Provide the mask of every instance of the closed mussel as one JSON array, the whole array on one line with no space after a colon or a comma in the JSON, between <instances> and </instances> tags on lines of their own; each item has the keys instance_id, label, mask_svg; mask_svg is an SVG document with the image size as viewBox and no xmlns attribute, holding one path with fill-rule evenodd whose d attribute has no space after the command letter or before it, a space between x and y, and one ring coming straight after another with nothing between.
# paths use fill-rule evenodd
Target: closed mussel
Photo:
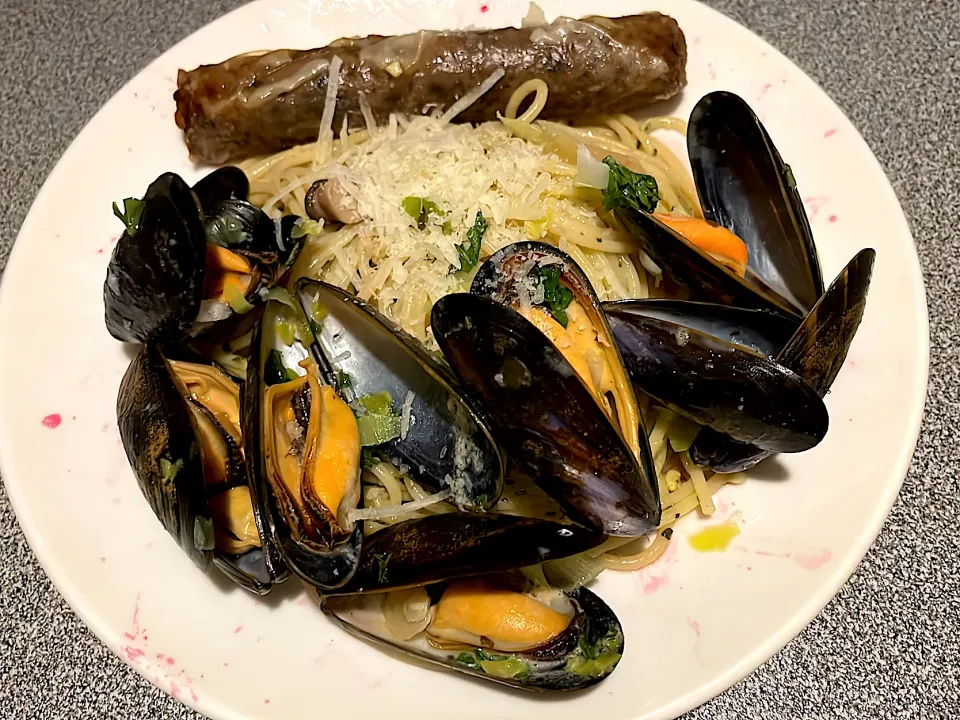
<instances>
[{"instance_id":1,"label":"closed mussel","mask_svg":"<svg viewBox=\"0 0 960 720\"><path fill-rule=\"evenodd\" d=\"M124 449L144 496L163 525L199 567L206 568L212 562L241 586L260 595L269 591L272 583L285 577L285 568L271 561L271 548L264 543L260 515L252 496L243 455L240 414L240 389L227 375L212 365L167 360L158 346L145 345L130 364L122 380L117 405L118 422Z\"/></svg>"}]
</instances>

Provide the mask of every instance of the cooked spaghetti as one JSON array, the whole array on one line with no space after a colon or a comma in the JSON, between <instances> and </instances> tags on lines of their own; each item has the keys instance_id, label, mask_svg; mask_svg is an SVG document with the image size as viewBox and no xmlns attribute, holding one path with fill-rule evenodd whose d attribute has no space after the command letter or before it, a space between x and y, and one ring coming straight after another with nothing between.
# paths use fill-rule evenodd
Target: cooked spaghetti
<instances>
[{"instance_id":1,"label":"cooked spaghetti","mask_svg":"<svg viewBox=\"0 0 960 720\"><path fill-rule=\"evenodd\" d=\"M362 95L365 128L341 127L335 135L331 126L336 101L338 62L331 62L326 108L317 141L243 164L251 183L250 199L274 218L290 213L307 217L308 190L319 180L335 181L358 221L328 226L315 222L293 271L291 283L305 276L340 286L361 298L429 347L435 348L428 315L434 302L448 293L468 291L474 273L451 271L462 267L458 252L478 212L489 221L478 256L481 261L508 244L530 239L551 243L570 255L584 270L601 300L663 296L659 269L602 208L607 167L600 160L610 156L629 169L656 178L660 199L656 211L676 220L702 217L691 178L677 156L653 134L659 131L685 133L685 122L673 117L655 117L640 121L623 114L600 116L589 124L571 125L537 120L550 95L543 80L527 81L511 97L498 123L452 125L450 121L500 80L496 74L445 112L419 117L391 116L386 126L377 126ZM659 484L663 523L651 538L612 538L586 556L593 576L605 567L627 571L642 567L661 557L679 517L698 509L704 516L714 513L713 494L724 484L742 482L742 475L707 475L690 460L688 450L699 428L669 411L641 404ZM381 462L363 471L363 508L354 512L368 533L414 515L449 511L443 492L431 496L392 463ZM498 511L557 516L560 508L536 489L512 478Z\"/></svg>"}]
</instances>

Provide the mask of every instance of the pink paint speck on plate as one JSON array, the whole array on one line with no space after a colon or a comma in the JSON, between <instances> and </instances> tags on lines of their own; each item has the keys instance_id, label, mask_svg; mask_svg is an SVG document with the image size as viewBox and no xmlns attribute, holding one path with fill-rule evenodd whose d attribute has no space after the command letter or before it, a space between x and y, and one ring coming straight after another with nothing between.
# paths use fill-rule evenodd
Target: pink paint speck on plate
<instances>
[{"instance_id":1,"label":"pink paint speck on plate","mask_svg":"<svg viewBox=\"0 0 960 720\"><path fill-rule=\"evenodd\" d=\"M42 419L42 423L44 427L51 429L56 428L61 425L62 421L62 416L58 413L53 413L46 416Z\"/></svg>"},{"instance_id":2,"label":"pink paint speck on plate","mask_svg":"<svg viewBox=\"0 0 960 720\"><path fill-rule=\"evenodd\" d=\"M833 136L837 132L837 128L833 128L826 130L823 136L824 138L828 138Z\"/></svg>"},{"instance_id":3,"label":"pink paint speck on plate","mask_svg":"<svg viewBox=\"0 0 960 720\"><path fill-rule=\"evenodd\" d=\"M645 595L649 595L654 593L667 584L667 578L664 576L654 576L644 583L643 590Z\"/></svg>"},{"instance_id":4,"label":"pink paint speck on plate","mask_svg":"<svg viewBox=\"0 0 960 720\"><path fill-rule=\"evenodd\" d=\"M829 223L833 223L837 222L838 218L836 215L830 215L828 219Z\"/></svg>"},{"instance_id":5,"label":"pink paint speck on plate","mask_svg":"<svg viewBox=\"0 0 960 720\"><path fill-rule=\"evenodd\" d=\"M234 634L239 634L243 629L243 625L240 625L236 627L234 631Z\"/></svg>"},{"instance_id":6,"label":"pink paint speck on plate","mask_svg":"<svg viewBox=\"0 0 960 720\"><path fill-rule=\"evenodd\" d=\"M817 553L812 555L798 554L794 557L795 562L803 568L807 570L817 570L824 566L831 558L831 552L827 549L822 549Z\"/></svg>"},{"instance_id":7,"label":"pink paint speck on plate","mask_svg":"<svg viewBox=\"0 0 960 720\"><path fill-rule=\"evenodd\" d=\"M692 619L688 619L688 625L697 637L698 639L701 635L701 630L699 622L691 618Z\"/></svg>"}]
</instances>

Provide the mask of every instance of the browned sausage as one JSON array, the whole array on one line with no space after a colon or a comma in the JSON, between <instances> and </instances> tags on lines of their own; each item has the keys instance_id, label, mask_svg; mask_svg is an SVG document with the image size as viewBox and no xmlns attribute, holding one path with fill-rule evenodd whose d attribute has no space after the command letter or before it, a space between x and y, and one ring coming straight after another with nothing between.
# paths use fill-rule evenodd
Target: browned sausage
<instances>
[{"instance_id":1,"label":"browned sausage","mask_svg":"<svg viewBox=\"0 0 960 720\"><path fill-rule=\"evenodd\" d=\"M461 122L493 120L516 88L531 78L546 80L550 90L543 118L573 118L600 112L629 112L677 93L685 84L686 45L682 32L674 19L656 12L613 19L594 17L579 20L561 18L543 27L466 32L422 32L403 36L337 40L324 48L307 51L277 50L265 54L237 56L225 62L179 73L176 118L195 161L221 163L272 152L316 139L324 105L330 60L341 57L340 85L333 128L339 129L346 113L351 127L363 123L358 94L364 92L377 123L386 122L390 113L421 114L436 108L445 109L502 67L506 76L489 92L456 118Z\"/></svg>"}]
</instances>

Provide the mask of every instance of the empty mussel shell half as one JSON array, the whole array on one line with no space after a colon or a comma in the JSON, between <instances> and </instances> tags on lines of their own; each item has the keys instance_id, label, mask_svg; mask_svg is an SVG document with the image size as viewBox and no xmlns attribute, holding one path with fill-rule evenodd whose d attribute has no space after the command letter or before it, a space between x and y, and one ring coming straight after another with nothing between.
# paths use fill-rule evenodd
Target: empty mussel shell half
<instances>
[{"instance_id":1,"label":"empty mussel shell half","mask_svg":"<svg viewBox=\"0 0 960 720\"><path fill-rule=\"evenodd\" d=\"M776 357L778 363L796 373L822 397L828 392L844 362L863 315L876 252L869 248L860 251L841 272L809 313L800 327ZM736 472L749 469L772 453L750 444L740 443L719 432L705 430L699 434L690 450L691 458L697 463L719 472Z\"/></svg>"},{"instance_id":2,"label":"empty mussel shell half","mask_svg":"<svg viewBox=\"0 0 960 720\"><path fill-rule=\"evenodd\" d=\"M495 504L503 489L504 459L484 420L473 405L446 378L446 374L420 344L360 300L334 286L316 281L302 280L297 287L297 296L316 338L316 356L322 376L358 414L363 444L373 453L407 472L415 481L432 492L449 492L449 501L464 511L484 511Z\"/></svg>"},{"instance_id":3,"label":"empty mussel shell half","mask_svg":"<svg viewBox=\"0 0 960 720\"><path fill-rule=\"evenodd\" d=\"M361 562L350 582L331 592L339 594L379 592L485 573L503 572L573 555L594 548L605 540L602 534L575 525L563 524L541 519L501 514L444 513L405 520L380 530L366 538Z\"/></svg>"},{"instance_id":4,"label":"empty mussel shell half","mask_svg":"<svg viewBox=\"0 0 960 720\"><path fill-rule=\"evenodd\" d=\"M261 321L254 327L252 341L253 354L247 365L244 404L244 443L255 499L262 509L265 532L288 567L304 580L320 588L336 588L349 580L358 564L363 537L362 526L350 518L360 498L360 436L353 412L323 380L308 350L313 336L292 302L267 301Z\"/></svg>"},{"instance_id":5,"label":"empty mussel shell half","mask_svg":"<svg viewBox=\"0 0 960 720\"><path fill-rule=\"evenodd\" d=\"M212 563L244 588L261 595L269 591L272 584L286 577L284 569L268 562L269 546L264 542L260 513L252 497L241 447L240 390L230 378L212 365L167 360L158 346L146 344L131 362L122 380L117 405L118 424L124 449L144 496L167 531L199 567L206 568Z\"/></svg>"},{"instance_id":6,"label":"empty mussel shell half","mask_svg":"<svg viewBox=\"0 0 960 720\"><path fill-rule=\"evenodd\" d=\"M320 607L351 634L443 667L516 688L534 691L559 691L583 689L601 681L613 671L623 654L624 638L621 625L611 609L593 593L583 587L570 592L515 582L515 578L489 576L383 593L325 598Z\"/></svg>"},{"instance_id":7,"label":"empty mussel shell half","mask_svg":"<svg viewBox=\"0 0 960 720\"><path fill-rule=\"evenodd\" d=\"M555 499L574 521L612 535L639 536L658 526L661 508L648 448L639 461L586 384L568 360L538 328L514 310L491 299L472 294L451 294L440 299L432 308L431 323L437 342L463 386L480 402L493 421L495 434L512 459L528 473L546 493ZM645 431L641 442L646 445Z\"/></svg>"},{"instance_id":8,"label":"empty mussel shell half","mask_svg":"<svg viewBox=\"0 0 960 720\"><path fill-rule=\"evenodd\" d=\"M615 311L621 313L662 320L693 329L731 343L741 345L770 357L775 357L798 328L800 323L794 318L774 311L754 310L717 304L685 300L648 298L611 301L602 303L603 312Z\"/></svg>"},{"instance_id":9,"label":"empty mussel shell half","mask_svg":"<svg viewBox=\"0 0 960 720\"><path fill-rule=\"evenodd\" d=\"M818 394L795 374L760 353L681 324L608 306L607 316L628 373L636 388L664 406L702 425L765 449L778 452L802 452L818 444L828 430L828 413Z\"/></svg>"},{"instance_id":10,"label":"empty mussel shell half","mask_svg":"<svg viewBox=\"0 0 960 720\"><path fill-rule=\"evenodd\" d=\"M705 218L727 228L746 243L748 251L747 273L752 282L764 285L806 314L822 294L824 286L812 233L792 171L783 161L760 120L744 100L731 92L717 91L703 96L691 112L687 132L687 147L695 183Z\"/></svg>"}]
</instances>

